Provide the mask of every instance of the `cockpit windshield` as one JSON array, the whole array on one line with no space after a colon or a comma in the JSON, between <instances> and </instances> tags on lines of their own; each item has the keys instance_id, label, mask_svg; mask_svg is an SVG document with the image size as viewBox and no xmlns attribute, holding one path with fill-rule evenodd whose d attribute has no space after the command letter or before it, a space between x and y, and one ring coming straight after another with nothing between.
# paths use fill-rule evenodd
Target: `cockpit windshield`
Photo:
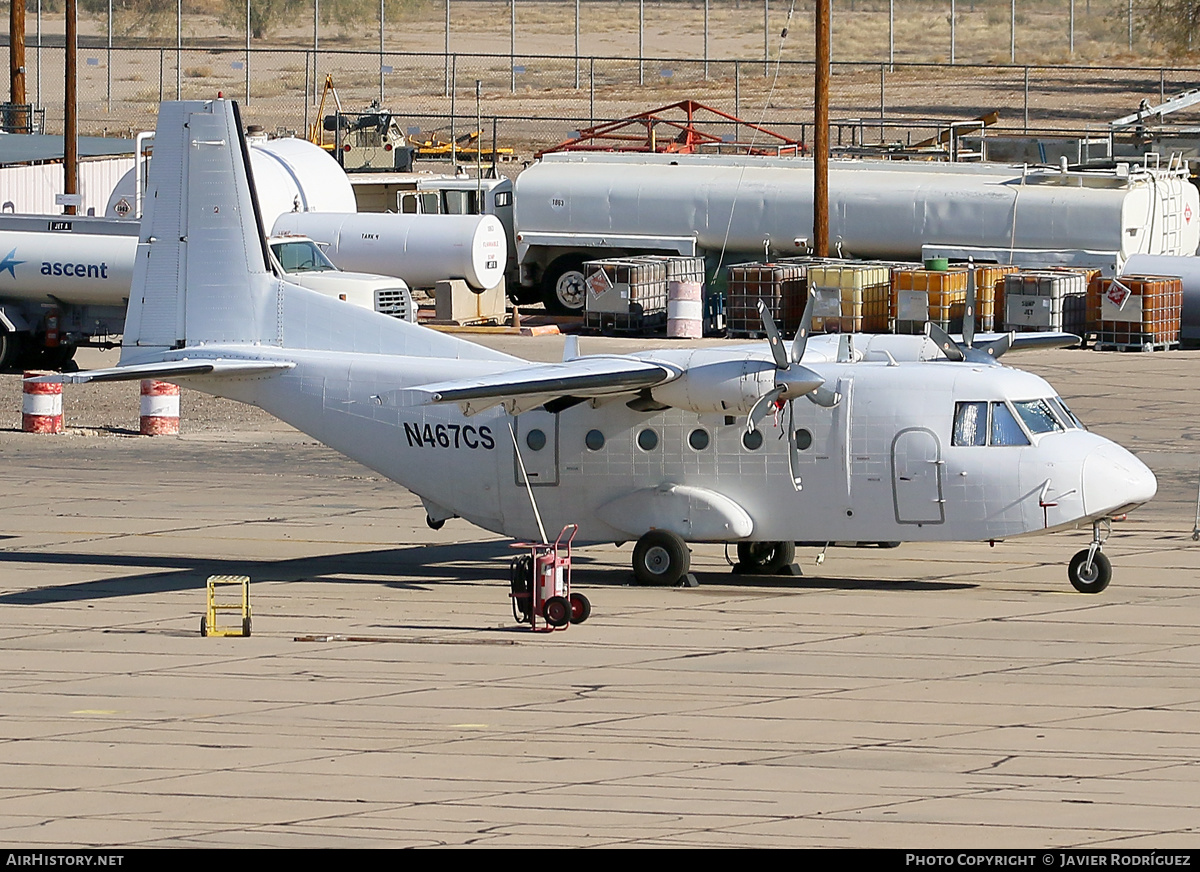
<instances>
[{"instance_id":1,"label":"cockpit windshield","mask_svg":"<svg viewBox=\"0 0 1200 872\"><path fill-rule=\"evenodd\" d=\"M317 271L333 271L337 269L322 252L313 241L306 239L271 243L271 249L284 271L288 273L297 273Z\"/></svg>"},{"instance_id":2,"label":"cockpit windshield","mask_svg":"<svg viewBox=\"0 0 1200 872\"><path fill-rule=\"evenodd\" d=\"M1024 401L1015 401L1013 405L1021 419L1032 434L1038 434L1063 431L1064 427L1059 421L1052 410L1050 403L1044 399Z\"/></svg>"}]
</instances>

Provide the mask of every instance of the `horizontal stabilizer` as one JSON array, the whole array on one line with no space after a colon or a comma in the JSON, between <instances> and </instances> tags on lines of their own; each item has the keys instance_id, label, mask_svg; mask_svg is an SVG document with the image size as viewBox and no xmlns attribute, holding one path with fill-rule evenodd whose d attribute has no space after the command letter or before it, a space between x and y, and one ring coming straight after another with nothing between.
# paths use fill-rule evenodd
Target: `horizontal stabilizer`
<instances>
[{"instance_id":1,"label":"horizontal stabilizer","mask_svg":"<svg viewBox=\"0 0 1200 872\"><path fill-rule=\"evenodd\" d=\"M416 405L430 403L460 403L469 416L503 403L517 409L535 407L551 399L565 396L588 398L635 392L671 381L679 377L680 371L666 365L624 357L580 357L560 364L543 364L519 367L490 375L428 384L411 389L391 392L378 399L384 405Z\"/></svg>"},{"instance_id":2,"label":"horizontal stabilizer","mask_svg":"<svg viewBox=\"0 0 1200 872\"><path fill-rule=\"evenodd\" d=\"M207 360L185 360L149 363L36 377L28 380L37 383L57 383L80 384L91 382L102 382L156 379L171 381L188 377L248 377L273 375L293 368L295 364L287 361L252 361L215 359Z\"/></svg>"}]
</instances>

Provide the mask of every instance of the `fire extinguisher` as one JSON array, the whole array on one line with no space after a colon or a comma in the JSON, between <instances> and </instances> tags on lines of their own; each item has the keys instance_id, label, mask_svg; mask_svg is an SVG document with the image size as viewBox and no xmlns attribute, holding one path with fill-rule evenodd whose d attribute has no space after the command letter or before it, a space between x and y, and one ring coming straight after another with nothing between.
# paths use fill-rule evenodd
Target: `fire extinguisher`
<instances>
[{"instance_id":1,"label":"fire extinguisher","mask_svg":"<svg viewBox=\"0 0 1200 872\"><path fill-rule=\"evenodd\" d=\"M50 348L59 347L61 338L60 329L60 315L58 309L51 309L46 316L45 346Z\"/></svg>"}]
</instances>

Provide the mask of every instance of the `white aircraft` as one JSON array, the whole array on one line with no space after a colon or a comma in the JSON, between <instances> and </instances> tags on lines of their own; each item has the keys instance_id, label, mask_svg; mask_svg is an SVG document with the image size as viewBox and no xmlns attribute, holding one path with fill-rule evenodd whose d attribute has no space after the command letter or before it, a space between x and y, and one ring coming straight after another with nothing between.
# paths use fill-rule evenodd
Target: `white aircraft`
<instances>
[{"instance_id":1,"label":"white aircraft","mask_svg":"<svg viewBox=\"0 0 1200 872\"><path fill-rule=\"evenodd\" d=\"M1014 342L1008 335L978 346L968 331L961 345L936 329L930 337L798 337L788 349L767 317L769 343L734 347L677 348L626 355L579 356L574 341L560 364L537 364L333 300L279 280L270 270L236 104L219 100L162 104L121 357L117 368L47 378L77 382L157 377L258 406L421 496L433 528L456 516L505 536L546 539L544 530L578 522L578 542L635 542L632 567L639 583L676 584L689 568L688 542L735 542L743 570L773 571L792 563L795 543L893 543L907 541L991 541L1091 524L1094 540L1070 561L1069 578L1078 591L1099 592L1109 583L1112 566L1101 551L1111 519L1154 497L1157 483L1151 471L1125 449L1083 428L1051 386L1038 377L996 364L995 358Z\"/></svg>"}]
</instances>

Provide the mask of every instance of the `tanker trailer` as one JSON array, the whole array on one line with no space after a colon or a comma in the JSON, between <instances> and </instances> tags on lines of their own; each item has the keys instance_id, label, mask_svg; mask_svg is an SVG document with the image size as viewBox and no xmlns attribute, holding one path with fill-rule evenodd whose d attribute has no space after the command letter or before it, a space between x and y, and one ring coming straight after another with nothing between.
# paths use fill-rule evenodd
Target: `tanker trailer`
<instances>
[{"instance_id":1,"label":"tanker trailer","mask_svg":"<svg viewBox=\"0 0 1200 872\"><path fill-rule=\"evenodd\" d=\"M0 251L6 254L0 264L0 370L18 366L59 368L70 361L83 338L102 342L122 332L138 240L139 222L71 216L9 215L0 215Z\"/></svg>"},{"instance_id":2,"label":"tanker trailer","mask_svg":"<svg viewBox=\"0 0 1200 872\"><path fill-rule=\"evenodd\" d=\"M303 139L293 138L268 139L260 134L252 134L247 137L254 188L264 223L268 228L283 213L295 211L356 212L356 201L350 182L336 160L323 149ZM144 187L148 162L140 157L140 148L137 165L120 179L109 198L105 213L109 217L140 217L141 193ZM153 140L153 134L142 134L146 139Z\"/></svg>"},{"instance_id":3,"label":"tanker trailer","mask_svg":"<svg viewBox=\"0 0 1200 872\"><path fill-rule=\"evenodd\" d=\"M861 258L918 260L927 246L945 246L957 257L1034 266L1067 262L1101 266L1111 275L1133 253L1192 254L1200 241L1200 196L1188 180L1186 164L1161 169L1124 163L1107 170L886 161L847 160L831 162L829 218L831 254ZM537 288L547 306L562 311L583 307L583 261L597 258L655 253L705 256L713 279L718 265L804 254L812 238L813 163L809 159L715 155L562 153L546 155L518 176L514 194L517 255L521 288Z\"/></svg>"},{"instance_id":4,"label":"tanker trailer","mask_svg":"<svg viewBox=\"0 0 1200 872\"><path fill-rule=\"evenodd\" d=\"M390 213L353 213L289 212L279 216L272 231L273 235L294 234L308 237L323 245L325 253L338 268L402 278L411 288L431 288L442 279L462 279L479 292L495 287L502 282L507 259L507 243L503 224L493 215L417 215Z\"/></svg>"}]
</instances>

